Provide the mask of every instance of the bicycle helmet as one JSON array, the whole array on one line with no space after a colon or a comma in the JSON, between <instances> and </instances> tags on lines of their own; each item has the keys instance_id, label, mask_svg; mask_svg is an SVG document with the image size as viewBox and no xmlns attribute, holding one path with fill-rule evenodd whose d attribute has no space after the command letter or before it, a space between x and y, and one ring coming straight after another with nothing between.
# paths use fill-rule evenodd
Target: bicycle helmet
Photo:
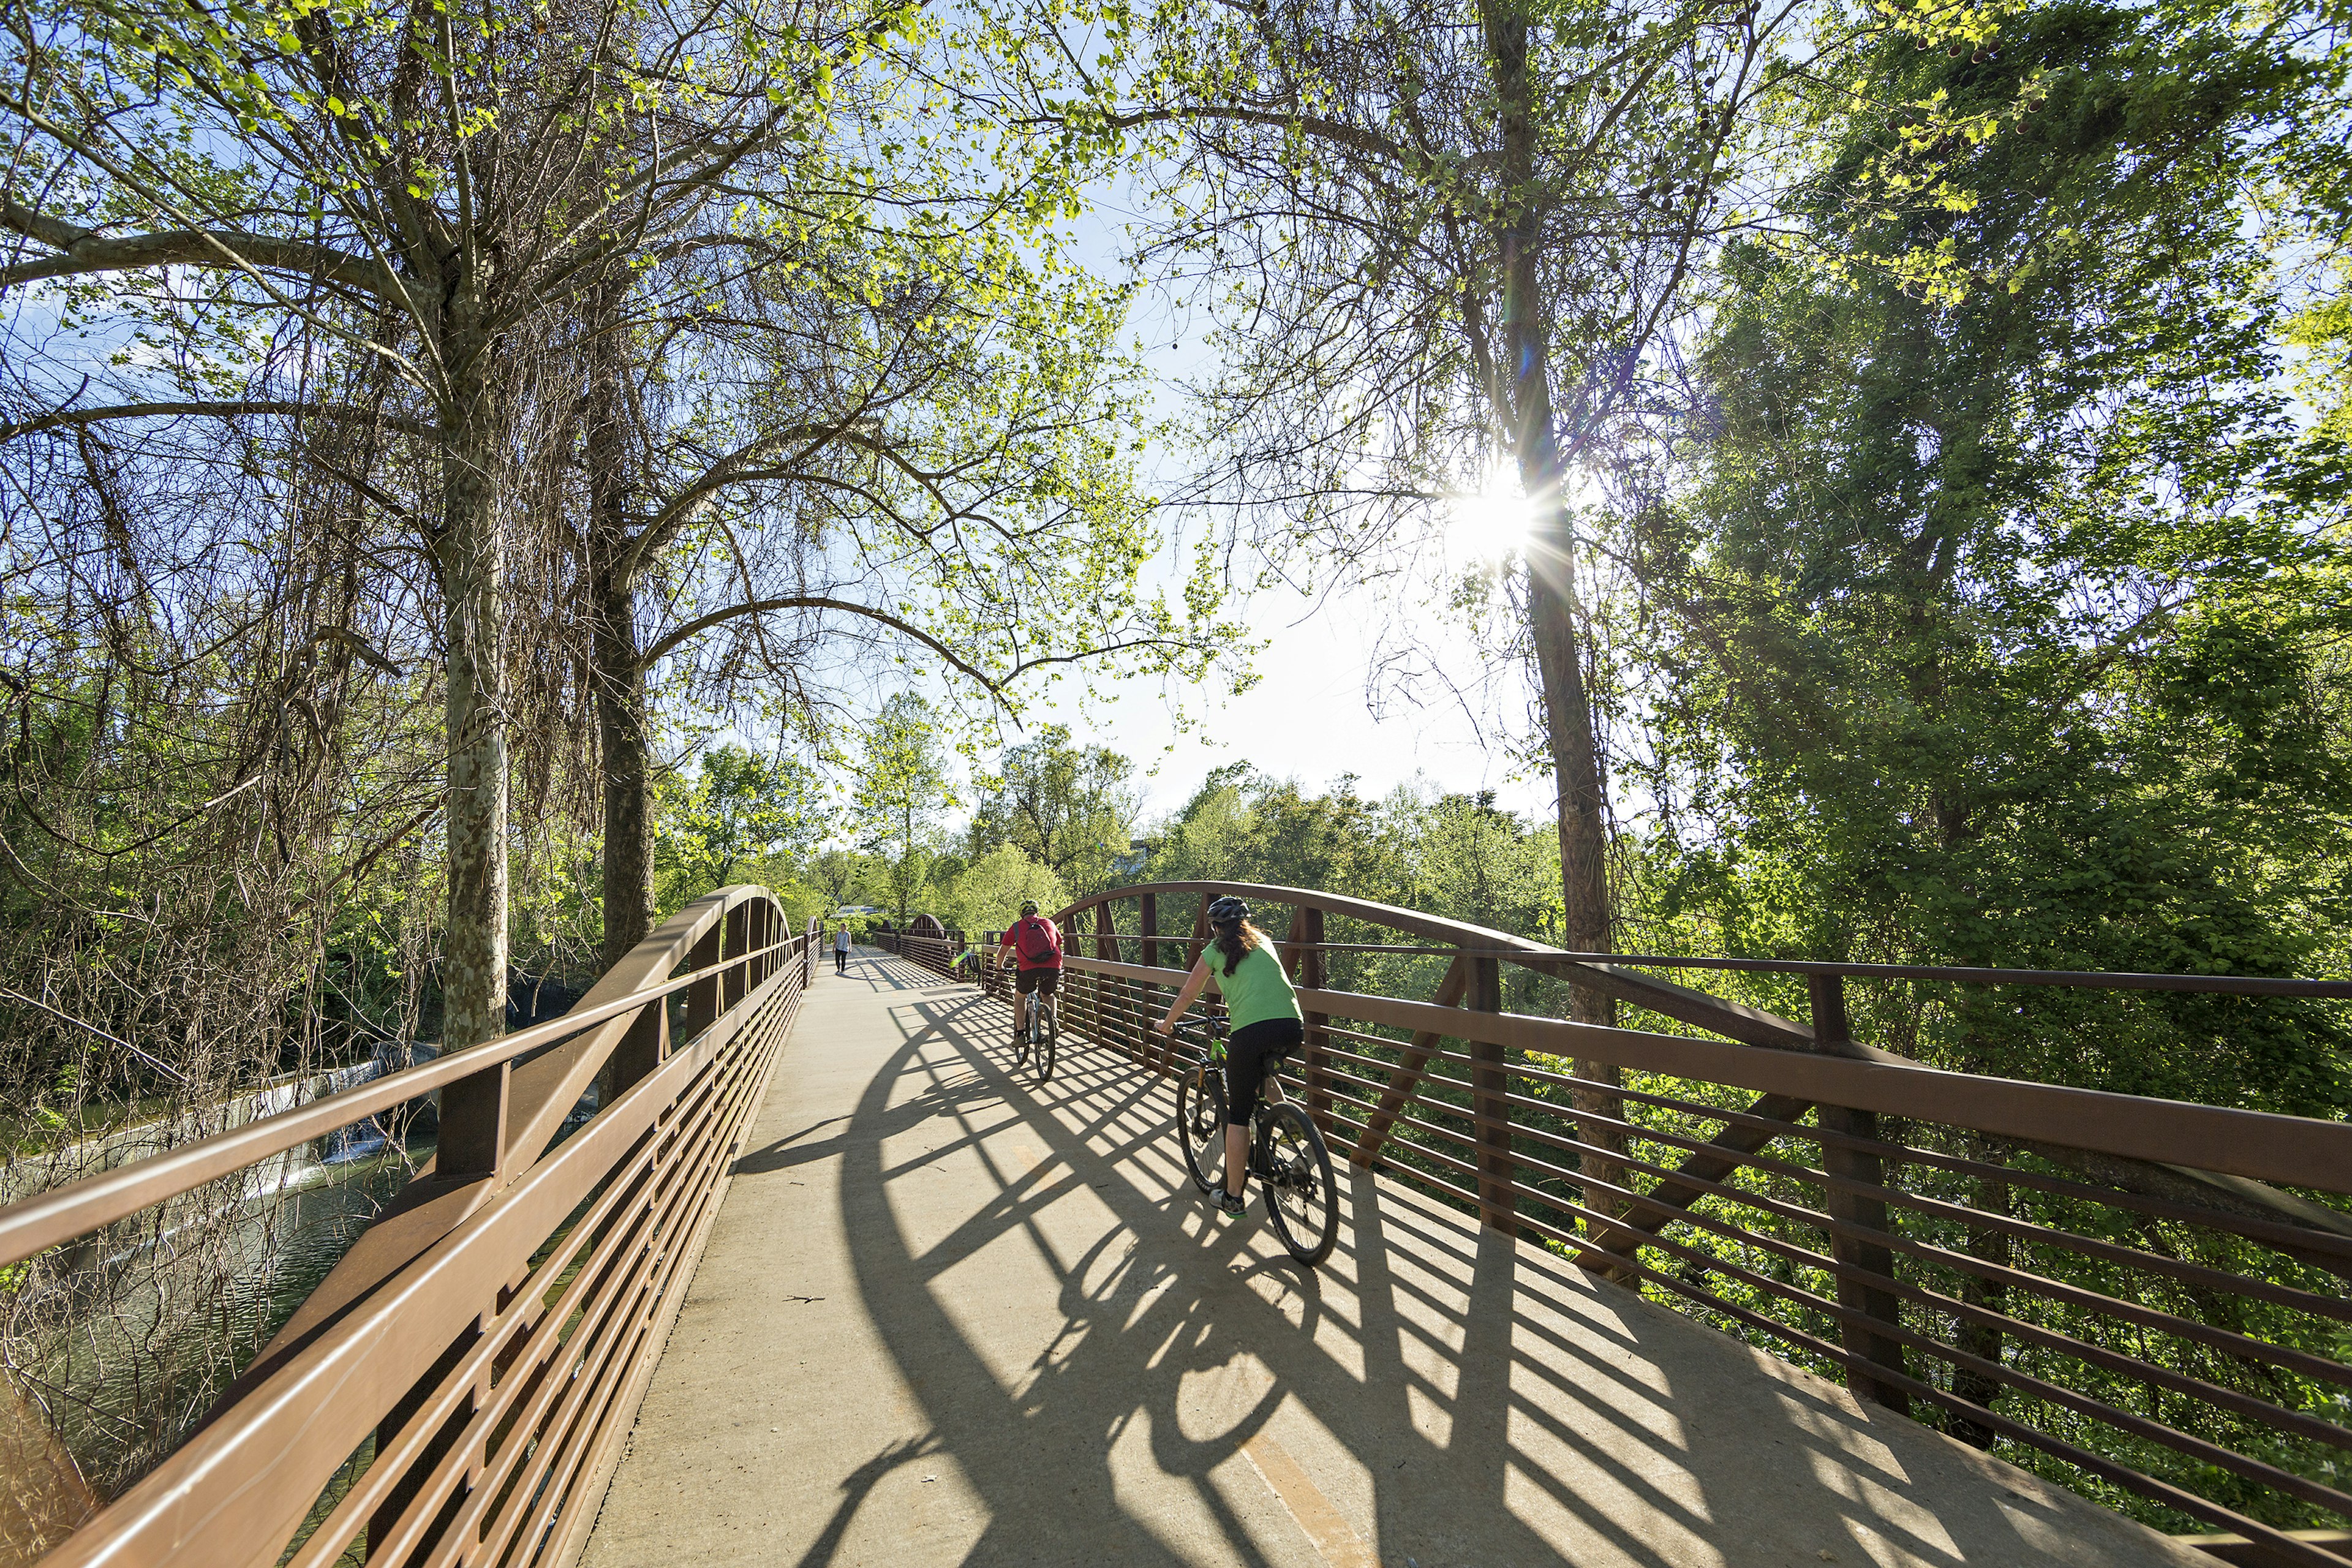
<instances>
[{"instance_id":1,"label":"bicycle helmet","mask_svg":"<svg viewBox=\"0 0 2352 1568\"><path fill-rule=\"evenodd\" d=\"M1208 912L1211 922L1217 924L1237 923L1247 919L1251 913L1250 907L1240 897L1225 896L1216 900L1210 905Z\"/></svg>"},{"instance_id":2,"label":"bicycle helmet","mask_svg":"<svg viewBox=\"0 0 2352 1568\"><path fill-rule=\"evenodd\" d=\"M1020 908L1021 916L1026 917L1033 916L1038 913L1039 906L1035 900L1030 900L1023 902Z\"/></svg>"}]
</instances>

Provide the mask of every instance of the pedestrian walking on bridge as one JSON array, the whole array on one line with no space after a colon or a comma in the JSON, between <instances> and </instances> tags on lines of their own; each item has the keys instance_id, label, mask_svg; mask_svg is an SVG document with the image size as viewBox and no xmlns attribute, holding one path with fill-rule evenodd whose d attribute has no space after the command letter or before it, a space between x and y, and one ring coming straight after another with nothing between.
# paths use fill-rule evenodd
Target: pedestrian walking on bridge
<instances>
[{"instance_id":1,"label":"pedestrian walking on bridge","mask_svg":"<svg viewBox=\"0 0 2352 1568\"><path fill-rule=\"evenodd\" d=\"M836 973L845 973L851 941L845 921L837 922L834 939L834 947L836 963Z\"/></svg>"}]
</instances>

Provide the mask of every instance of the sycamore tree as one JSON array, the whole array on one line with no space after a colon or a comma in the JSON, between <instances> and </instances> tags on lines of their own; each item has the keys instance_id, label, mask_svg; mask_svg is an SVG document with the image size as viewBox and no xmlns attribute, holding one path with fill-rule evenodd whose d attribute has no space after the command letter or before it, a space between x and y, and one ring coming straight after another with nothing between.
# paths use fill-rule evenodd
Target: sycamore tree
<instances>
[{"instance_id":1,"label":"sycamore tree","mask_svg":"<svg viewBox=\"0 0 2352 1568\"><path fill-rule=\"evenodd\" d=\"M1570 945L1604 951L1612 942L1603 783L1576 565L1575 480L1657 383L1657 357L1687 303L1686 284L1721 239L1750 223L1779 174L1770 159L1806 94L1878 92L1841 77L1856 37L1897 30L1928 42L1983 36L1990 19L1965 6L1840 15L1829 7L1687 0L1410 0L1365 7L1307 0L1239 9L1174 0L1153 8L1108 7L1108 37L1074 100L1045 97L1038 112L1144 160L1165 213L1144 231L1145 250L1208 315L1223 363L1200 394L1202 437L1216 460L1192 499L1268 526L1258 537L1309 568L1393 569L1444 521L1434 500L1492 485L1498 462L1532 509L1523 611L1557 797ZM1952 133L1953 117L1930 104L1917 117L1929 137Z\"/></svg>"},{"instance_id":2,"label":"sycamore tree","mask_svg":"<svg viewBox=\"0 0 2352 1568\"><path fill-rule=\"evenodd\" d=\"M1386 574L1411 569L1443 528L1445 495L1516 489L1530 512L1511 646L1533 668L1540 751L1554 776L1566 946L1613 951L1608 798L1576 506L1578 485L1664 383L1694 278L1722 242L1769 213L1797 164L1811 101L1864 98L1882 115L1907 106L1850 71L1857 42L1893 33L1967 51L1991 34L1992 13L1967 5L1928 7L1725 0L1283 0L1243 8L1190 0L1139 6L1111 0L1103 44L1067 97L1041 89L1036 113L1146 161L1156 207L1142 249L1207 316L1220 359L1197 400L1202 442L1214 456L1192 496L1300 572ZM1893 180L1912 200L1929 180L1907 154L1989 131L2000 114L1965 124L1936 103L1918 106ZM1613 1020L1609 996L1579 987L1573 1010L1587 1022ZM1587 1061L1580 1073L1607 1082L1616 1069Z\"/></svg>"},{"instance_id":3,"label":"sycamore tree","mask_svg":"<svg viewBox=\"0 0 2352 1568\"><path fill-rule=\"evenodd\" d=\"M447 757L444 820L449 907L441 966L447 1045L468 1045L499 1030L506 1003L510 572L525 555L555 421L571 402L560 338L583 293L635 260L699 247L713 202L794 162L819 139L835 79L908 25L901 8L746 0L680 13L625 7L267 4L221 10L78 0L10 0L0 113L13 144L0 221L17 239L0 289L32 292L46 309L141 323L101 372L68 357L19 378L9 437L156 422L268 417L365 431L373 450L335 470L359 504L404 520L408 553L431 579ZM257 360L239 345L293 322L309 334L309 352Z\"/></svg>"},{"instance_id":4,"label":"sycamore tree","mask_svg":"<svg viewBox=\"0 0 2352 1568\"><path fill-rule=\"evenodd\" d=\"M57 328L40 355L18 358L0 442L39 444L48 469L92 484L121 440L136 462L252 465L254 445L220 437L272 422L285 432L273 460L372 528L347 543L363 605L423 593L433 612L415 647L383 650L379 663L430 660L446 732L444 1009L451 1045L496 1032L507 967L508 795L518 730L542 752L593 733L570 765L602 781L606 957L642 936L651 915L652 689L663 683L807 726L842 680L907 658L950 674L974 710L1016 706L1031 683L1087 662L1196 678L1218 645L1207 584L1170 600L1142 585L1158 542L1130 477L1134 396L1114 342L1119 298L1074 273L1050 224L1068 211L1066 162L976 114L943 33L902 7L752 0L679 14L586 7L245 7L223 14L33 0L8 5L11 84L0 105L15 143L1 217L16 245L0 279Z\"/></svg>"},{"instance_id":5,"label":"sycamore tree","mask_svg":"<svg viewBox=\"0 0 2352 1568\"><path fill-rule=\"evenodd\" d=\"M634 269L594 300L580 448L578 642L589 651L605 784L604 870L607 952L618 955L647 929L653 898L646 840L654 693L660 689L788 726L837 752L865 715L849 696L911 672L961 722L990 728L1065 672L1080 669L1197 681L1234 640L1205 574L1167 595L1148 581L1164 543L1136 478L1143 384L1120 332L1126 294L1076 268L1062 222L1082 166L1034 132L974 112L965 94L972 67L951 37L927 27L915 41L870 54L828 101L825 141L737 198L687 247Z\"/></svg>"}]
</instances>

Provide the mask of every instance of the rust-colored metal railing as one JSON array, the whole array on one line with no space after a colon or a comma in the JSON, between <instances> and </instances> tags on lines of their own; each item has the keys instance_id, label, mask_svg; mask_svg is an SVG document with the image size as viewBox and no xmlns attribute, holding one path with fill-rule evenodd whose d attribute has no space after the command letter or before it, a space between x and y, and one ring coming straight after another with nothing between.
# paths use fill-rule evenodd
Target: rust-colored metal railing
<instances>
[{"instance_id":1,"label":"rust-colored metal railing","mask_svg":"<svg viewBox=\"0 0 2352 1568\"><path fill-rule=\"evenodd\" d=\"M877 931L873 938L874 943L910 963L945 976L952 976L953 959L962 944L959 935L933 936L895 931Z\"/></svg>"},{"instance_id":2,"label":"rust-colored metal railing","mask_svg":"<svg viewBox=\"0 0 2352 1568\"><path fill-rule=\"evenodd\" d=\"M709 1225L730 1159L814 971L818 928L794 935L766 889L736 886L690 904L624 958L567 1016L0 1210L0 1265L26 1264L26 1289L70 1267L70 1244L152 1206L237 1178L260 1161L438 1089L440 1131L436 1153L174 1452L46 1556L43 1563L319 1568L355 1553L370 1563L520 1565L574 1562ZM596 1113L566 1137L563 1124L593 1084L601 1089Z\"/></svg>"},{"instance_id":3,"label":"rust-colored metal railing","mask_svg":"<svg viewBox=\"0 0 2352 1568\"><path fill-rule=\"evenodd\" d=\"M1845 984L1852 976L2342 998L2352 984L2270 980L1719 962L1802 975L1812 1000L1809 1026L1670 984L1611 955L1578 954L1418 912L1297 889L1185 882L1117 889L1061 911L1066 951L1062 1028L1160 1074L1181 1068L1149 1027L1202 948L1207 898L1235 891L1260 906L1297 982L1308 1033L1294 1081L1338 1152L1475 1211L1487 1226L1549 1240L1590 1267L1793 1360L1843 1374L1856 1396L1922 1418L2109 1501L2136 1493L2142 1511L2228 1559L2343 1568L2352 1411L2352 1218L2330 1200L2352 1192L2352 1124L1942 1071L1855 1042L1846 1023ZM1504 1010L1508 967L1589 988L1718 1038L1580 1024ZM1329 971L1345 955L1404 955L1444 975L1425 1001L1333 989Z\"/></svg>"}]
</instances>

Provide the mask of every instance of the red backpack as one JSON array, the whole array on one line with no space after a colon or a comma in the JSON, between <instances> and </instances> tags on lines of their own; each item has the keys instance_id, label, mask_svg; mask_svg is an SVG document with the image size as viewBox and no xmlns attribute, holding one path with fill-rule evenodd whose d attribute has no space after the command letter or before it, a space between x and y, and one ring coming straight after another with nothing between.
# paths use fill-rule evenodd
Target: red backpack
<instances>
[{"instance_id":1,"label":"red backpack","mask_svg":"<svg viewBox=\"0 0 2352 1568\"><path fill-rule=\"evenodd\" d=\"M1016 926L1016 950L1024 960L1034 965L1043 965L1058 961L1061 951L1059 942L1050 924L1040 917L1025 917Z\"/></svg>"}]
</instances>

